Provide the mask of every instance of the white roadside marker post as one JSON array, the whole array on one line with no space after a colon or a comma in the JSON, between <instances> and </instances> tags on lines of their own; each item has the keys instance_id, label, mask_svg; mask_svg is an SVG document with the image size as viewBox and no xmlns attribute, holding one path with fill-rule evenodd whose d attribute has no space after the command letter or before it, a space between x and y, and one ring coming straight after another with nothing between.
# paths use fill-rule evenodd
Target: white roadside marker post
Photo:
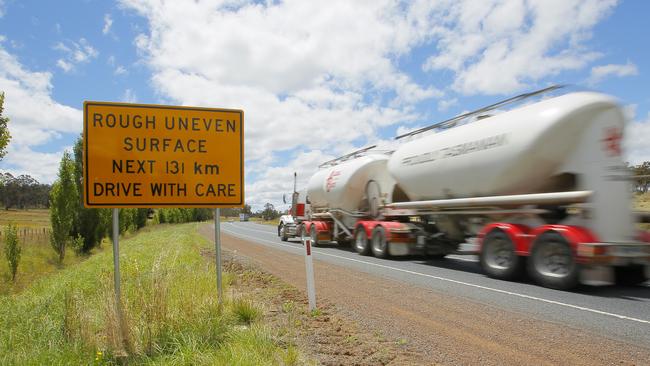
<instances>
[{"instance_id":1,"label":"white roadside marker post","mask_svg":"<svg viewBox=\"0 0 650 366\"><path fill-rule=\"evenodd\" d=\"M215 242L216 264L217 280L218 298L219 304L223 304L222 281L222 266L221 251L220 228L220 208L215 208L214 214L215 226L214 230L215 234Z\"/></svg>"},{"instance_id":2,"label":"white roadside marker post","mask_svg":"<svg viewBox=\"0 0 650 366\"><path fill-rule=\"evenodd\" d=\"M315 285L312 255L311 244L311 239L307 238L304 243L305 251L306 279L307 279L307 289L309 305L309 310L313 312L316 308Z\"/></svg>"}]
</instances>

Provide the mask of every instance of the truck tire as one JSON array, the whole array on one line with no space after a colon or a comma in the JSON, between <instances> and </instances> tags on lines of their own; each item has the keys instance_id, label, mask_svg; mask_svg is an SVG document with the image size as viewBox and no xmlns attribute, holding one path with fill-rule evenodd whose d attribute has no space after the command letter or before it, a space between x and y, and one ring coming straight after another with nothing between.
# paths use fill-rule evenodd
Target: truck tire
<instances>
[{"instance_id":1,"label":"truck tire","mask_svg":"<svg viewBox=\"0 0 650 366\"><path fill-rule=\"evenodd\" d=\"M361 255L368 255L370 252L370 247L368 242L368 238L364 227L360 227L355 231L354 238L354 247L357 252Z\"/></svg>"},{"instance_id":2,"label":"truck tire","mask_svg":"<svg viewBox=\"0 0 650 366\"><path fill-rule=\"evenodd\" d=\"M484 239L480 255L480 264L484 272L490 277L503 280L514 280L522 276L524 269L524 258L516 255L514 243L506 233L497 229L489 232Z\"/></svg>"},{"instance_id":3,"label":"truck tire","mask_svg":"<svg viewBox=\"0 0 650 366\"><path fill-rule=\"evenodd\" d=\"M530 276L538 283L542 286L562 290L567 290L578 286L580 269L576 261L570 246L566 239L560 234L552 231L548 231L538 236L534 243L528 263L528 268Z\"/></svg>"},{"instance_id":4,"label":"truck tire","mask_svg":"<svg viewBox=\"0 0 650 366\"><path fill-rule=\"evenodd\" d=\"M629 286L633 286L641 284L647 280L644 266L638 265L637 266L623 267L614 267L616 284L620 285Z\"/></svg>"},{"instance_id":5,"label":"truck tire","mask_svg":"<svg viewBox=\"0 0 650 366\"><path fill-rule=\"evenodd\" d=\"M381 226L378 226L373 229L371 241L371 246L373 255L378 258L387 258L390 256L389 251L389 246L386 234L385 228Z\"/></svg>"},{"instance_id":6,"label":"truck tire","mask_svg":"<svg viewBox=\"0 0 650 366\"><path fill-rule=\"evenodd\" d=\"M318 232L316 228L316 225L311 225L310 230L310 235L311 243L312 247L316 247L320 244L318 240Z\"/></svg>"},{"instance_id":7,"label":"truck tire","mask_svg":"<svg viewBox=\"0 0 650 366\"><path fill-rule=\"evenodd\" d=\"M281 224L279 228L279 235L281 239L281 241L288 241L288 237L286 233L285 226L286 225Z\"/></svg>"}]
</instances>

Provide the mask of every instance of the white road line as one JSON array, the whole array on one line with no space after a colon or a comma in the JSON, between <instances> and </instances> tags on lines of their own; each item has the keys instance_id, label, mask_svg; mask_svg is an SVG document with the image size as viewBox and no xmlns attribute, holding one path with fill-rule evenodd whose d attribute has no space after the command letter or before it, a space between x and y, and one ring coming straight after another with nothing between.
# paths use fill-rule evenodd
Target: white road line
<instances>
[{"instance_id":1,"label":"white road line","mask_svg":"<svg viewBox=\"0 0 650 366\"><path fill-rule=\"evenodd\" d=\"M463 257L456 255L447 255L446 258L450 258L456 260L479 263L478 262L480 261L478 259L472 258Z\"/></svg>"},{"instance_id":2,"label":"white road line","mask_svg":"<svg viewBox=\"0 0 650 366\"><path fill-rule=\"evenodd\" d=\"M513 296L566 307L593 313L650 325L650 320L640 319L590 308L561 302L518 293L494 288L465 282L428 274L407 270L389 266L365 261L327 253L315 249L314 252L324 255L350 261L392 270L409 274L426 277L480 289L509 295ZM275 245L285 246L294 250L298 250L302 252L302 248L298 248L294 246L282 243L274 242L231 231L225 230L226 232L237 236L244 237L258 241L263 241Z\"/></svg>"}]
</instances>

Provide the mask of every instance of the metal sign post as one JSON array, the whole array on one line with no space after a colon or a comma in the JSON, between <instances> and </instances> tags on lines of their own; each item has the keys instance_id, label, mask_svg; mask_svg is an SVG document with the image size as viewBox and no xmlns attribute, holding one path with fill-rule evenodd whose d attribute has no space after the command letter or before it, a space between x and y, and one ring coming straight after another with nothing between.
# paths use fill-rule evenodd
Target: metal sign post
<instances>
[{"instance_id":1,"label":"metal sign post","mask_svg":"<svg viewBox=\"0 0 650 366\"><path fill-rule=\"evenodd\" d=\"M222 268L221 251L220 228L220 208L216 208L214 212L215 228L215 244L216 262L217 282L218 296L218 300L220 304L223 302L222 285Z\"/></svg>"},{"instance_id":2,"label":"metal sign post","mask_svg":"<svg viewBox=\"0 0 650 366\"><path fill-rule=\"evenodd\" d=\"M115 302L115 308L120 335L122 335L124 330L122 306L121 299L121 282L120 275L119 252L119 209L114 207L112 211L113 235L113 250L114 272L114 280Z\"/></svg>"},{"instance_id":3,"label":"metal sign post","mask_svg":"<svg viewBox=\"0 0 650 366\"><path fill-rule=\"evenodd\" d=\"M306 239L304 243L305 251L306 278L307 280L307 289L309 305L309 310L313 312L316 308L315 285L312 255L311 244L311 239Z\"/></svg>"}]
</instances>

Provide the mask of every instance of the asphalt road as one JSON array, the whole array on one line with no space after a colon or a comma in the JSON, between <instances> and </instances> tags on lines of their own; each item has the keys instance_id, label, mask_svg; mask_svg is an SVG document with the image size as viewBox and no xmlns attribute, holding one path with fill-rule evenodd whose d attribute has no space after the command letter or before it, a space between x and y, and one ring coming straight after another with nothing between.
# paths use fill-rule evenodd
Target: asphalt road
<instances>
[{"instance_id":1,"label":"asphalt road","mask_svg":"<svg viewBox=\"0 0 650 366\"><path fill-rule=\"evenodd\" d=\"M631 287L607 286L582 286L572 292L560 291L544 288L529 282L511 282L492 279L481 273L477 258L470 256L451 256L443 260L432 260L416 257L383 260L372 257L361 256L349 249L332 245L313 249L314 260L339 265L378 276L382 276L439 292L444 293L527 315L537 319L559 323L605 336L650 348L650 281L642 285ZM224 222L221 229L224 233L279 250L294 253L301 253L305 250L299 241L282 242L277 236L276 227L248 222Z\"/></svg>"}]
</instances>

